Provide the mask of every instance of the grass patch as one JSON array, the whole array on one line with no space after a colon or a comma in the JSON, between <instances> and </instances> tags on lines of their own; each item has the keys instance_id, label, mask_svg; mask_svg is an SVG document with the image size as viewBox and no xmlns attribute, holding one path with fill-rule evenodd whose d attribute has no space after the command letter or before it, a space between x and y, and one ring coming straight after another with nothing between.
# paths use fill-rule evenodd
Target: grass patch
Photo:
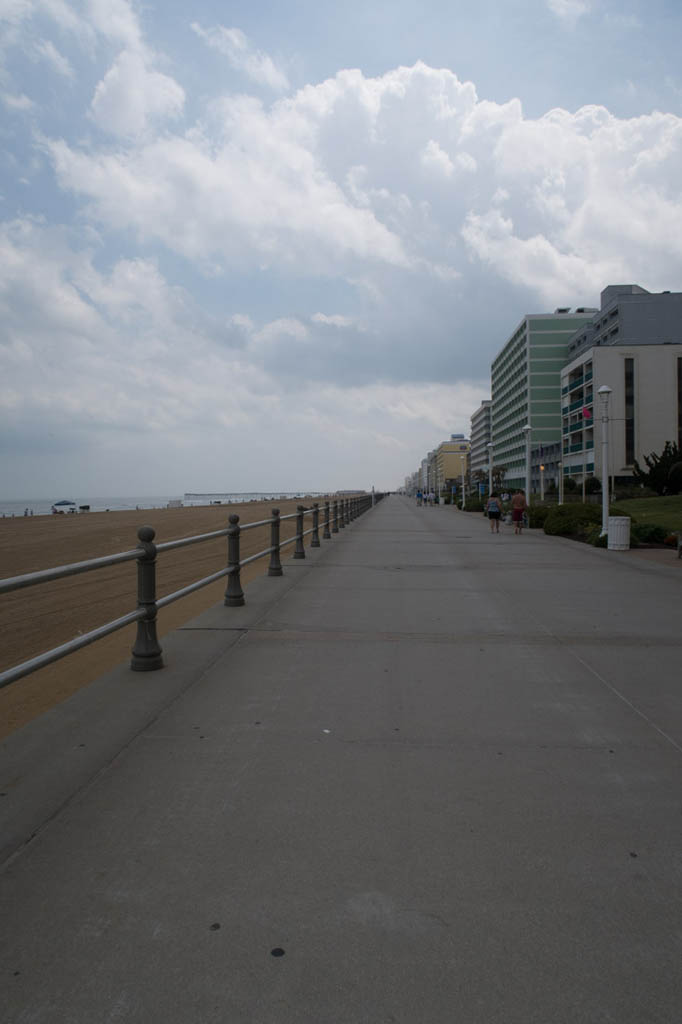
<instances>
[{"instance_id":1,"label":"grass patch","mask_svg":"<svg viewBox=\"0 0 682 1024\"><path fill-rule=\"evenodd\" d=\"M682 531L682 495L655 497L622 500L618 502L618 508L626 515L634 517L639 524L649 524L661 526L669 532Z\"/></svg>"}]
</instances>

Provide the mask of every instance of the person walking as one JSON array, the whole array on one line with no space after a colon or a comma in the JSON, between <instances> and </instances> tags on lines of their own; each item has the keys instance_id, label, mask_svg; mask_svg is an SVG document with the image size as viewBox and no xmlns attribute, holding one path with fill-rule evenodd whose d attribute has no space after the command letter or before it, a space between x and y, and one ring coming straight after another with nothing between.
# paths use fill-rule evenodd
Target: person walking
<instances>
[{"instance_id":1,"label":"person walking","mask_svg":"<svg viewBox=\"0 0 682 1024\"><path fill-rule=\"evenodd\" d=\"M523 490L517 489L513 495L511 500L512 514L512 519L515 528L514 532L519 535L522 533L524 514L527 508L526 498Z\"/></svg>"},{"instance_id":2,"label":"person walking","mask_svg":"<svg viewBox=\"0 0 682 1024\"><path fill-rule=\"evenodd\" d=\"M419 488L416 493L417 506L421 506L422 504L422 492Z\"/></svg>"},{"instance_id":3,"label":"person walking","mask_svg":"<svg viewBox=\"0 0 682 1024\"><path fill-rule=\"evenodd\" d=\"M499 533L499 526L502 513L502 502L495 491L490 496L486 504L486 510L490 523L490 527L491 533Z\"/></svg>"}]
</instances>

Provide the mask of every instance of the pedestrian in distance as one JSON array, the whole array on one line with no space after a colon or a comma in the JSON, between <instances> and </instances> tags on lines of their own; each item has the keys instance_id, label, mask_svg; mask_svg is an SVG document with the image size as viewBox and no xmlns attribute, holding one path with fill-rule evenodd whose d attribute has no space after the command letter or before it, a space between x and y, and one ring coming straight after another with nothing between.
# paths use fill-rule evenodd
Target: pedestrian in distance
<instances>
[{"instance_id":1,"label":"pedestrian in distance","mask_svg":"<svg viewBox=\"0 0 682 1024\"><path fill-rule=\"evenodd\" d=\"M515 529L515 534L521 535L524 521L524 514L527 508L526 498L522 489L517 489L513 495L511 500L512 514L512 519Z\"/></svg>"},{"instance_id":2,"label":"pedestrian in distance","mask_svg":"<svg viewBox=\"0 0 682 1024\"><path fill-rule=\"evenodd\" d=\"M491 533L499 533L499 526L502 513L502 502L495 491L490 496L486 504L486 512L490 522L490 527Z\"/></svg>"},{"instance_id":3,"label":"pedestrian in distance","mask_svg":"<svg viewBox=\"0 0 682 1024\"><path fill-rule=\"evenodd\" d=\"M422 492L423 491L419 490L416 493L417 505L420 506L422 505Z\"/></svg>"}]
</instances>

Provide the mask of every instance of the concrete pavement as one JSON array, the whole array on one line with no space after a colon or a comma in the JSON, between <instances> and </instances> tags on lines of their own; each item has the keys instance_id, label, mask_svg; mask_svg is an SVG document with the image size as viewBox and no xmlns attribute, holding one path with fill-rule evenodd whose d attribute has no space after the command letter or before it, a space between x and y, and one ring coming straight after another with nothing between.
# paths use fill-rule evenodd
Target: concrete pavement
<instances>
[{"instance_id":1,"label":"concrete pavement","mask_svg":"<svg viewBox=\"0 0 682 1024\"><path fill-rule=\"evenodd\" d=\"M1 811L7 858L2 877L3 1022L178 1022L479 1024L676 1023L682 1004L682 718L679 621L682 577L666 568L539 534L491 536L484 517L391 497L301 562L287 562L283 579L262 579L249 588L244 609L214 608L176 633L167 646L168 670L144 677L118 669L5 742L0 749Z\"/></svg>"}]
</instances>

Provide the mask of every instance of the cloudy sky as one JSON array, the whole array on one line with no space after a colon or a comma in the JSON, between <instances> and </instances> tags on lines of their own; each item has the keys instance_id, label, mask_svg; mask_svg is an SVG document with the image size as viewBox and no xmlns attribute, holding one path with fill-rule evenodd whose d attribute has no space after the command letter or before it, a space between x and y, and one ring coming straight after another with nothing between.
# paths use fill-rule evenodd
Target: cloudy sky
<instances>
[{"instance_id":1,"label":"cloudy sky","mask_svg":"<svg viewBox=\"0 0 682 1024\"><path fill-rule=\"evenodd\" d=\"M525 313L598 303L599 291L609 283L635 282L653 290L682 290L682 75L679 57L682 7L677 0L295 0L192 0L0 0L0 495L8 498L397 486L436 442L469 427L469 417L488 391L490 361Z\"/></svg>"}]
</instances>

